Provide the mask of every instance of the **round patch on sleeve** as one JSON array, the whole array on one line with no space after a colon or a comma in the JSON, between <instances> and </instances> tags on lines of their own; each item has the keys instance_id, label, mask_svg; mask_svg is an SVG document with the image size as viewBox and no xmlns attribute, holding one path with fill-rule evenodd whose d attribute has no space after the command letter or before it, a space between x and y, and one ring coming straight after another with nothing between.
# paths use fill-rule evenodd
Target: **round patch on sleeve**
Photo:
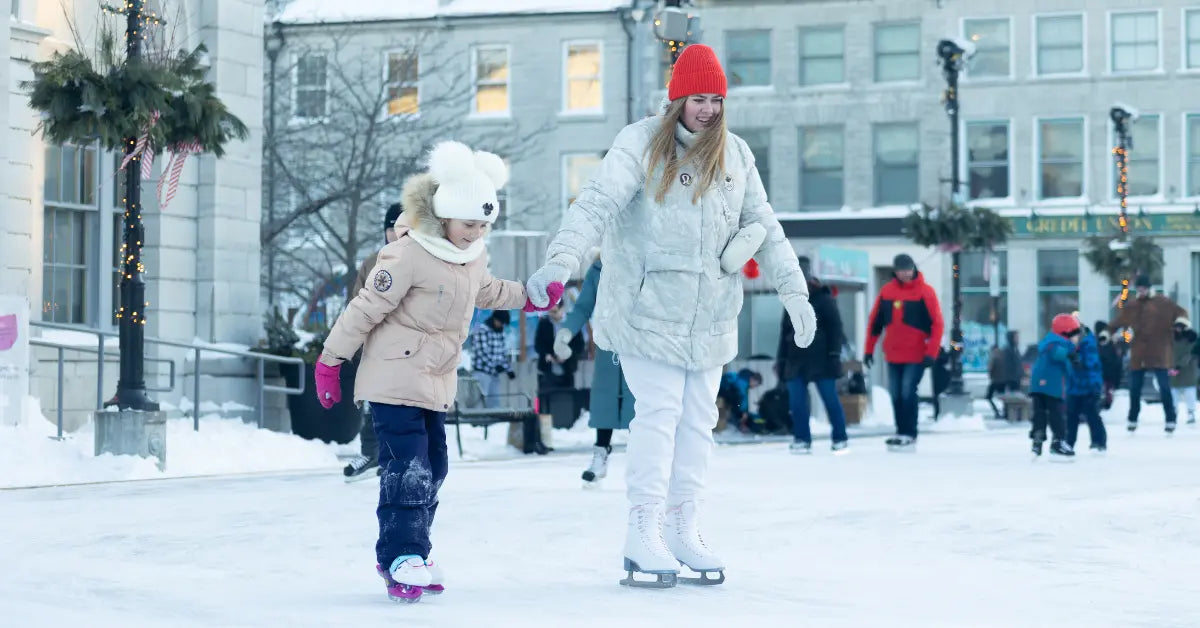
<instances>
[{"instance_id":1,"label":"round patch on sleeve","mask_svg":"<svg viewBox=\"0 0 1200 628\"><path fill-rule=\"evenodd\" d=\"M373 284L376 291L385 292L391 288L393 282L392 277L388 271L384 270L379 270L374 277Z\"/></svg>"}]
</instances>

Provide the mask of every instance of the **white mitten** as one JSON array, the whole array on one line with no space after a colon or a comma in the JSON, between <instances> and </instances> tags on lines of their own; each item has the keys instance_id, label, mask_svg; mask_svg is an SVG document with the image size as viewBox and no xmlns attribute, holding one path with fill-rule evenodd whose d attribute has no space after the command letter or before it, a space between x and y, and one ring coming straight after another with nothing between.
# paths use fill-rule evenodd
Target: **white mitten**
<instances>
[{"instance_id":1,"label":"white mitten","mask_svg":"<svg viewBox=\"0 0 1200 628\"><path fill-rule=\"evenodd\" d=\"M553 348L554 353L559 360L565 361L569 359L573 352L569 345L574 335L567 328L561 328L556 332Z\"/></svg>"},{"instance_id":2,"label":"white mitten","mask_svg":"<svg viewBox=\"0 0 1200 628\"><path fill-rule=\"evenodd\" d=\"M758 251L766 237L766 229L759 223L751 223L740 230L727 245L721 255L721 267L723 272L727 274L737 273L754 255Z\"/></svg>"},{"instance_id":3,"label":"white mitten","mask_svg":"<svg viewBox=\"0 0 1200 628\"><path fill-rule=\"evenodd\" d=\"M538 308L545 308L550 304L550 298L547 289L551 283L557 282L565 285L570 278L570 273L565 267L555 264L547 264L536 271L529 279L526 284L526 291L529 301Z\"/></svg>"},{"instance_id":4,"label":"white mitten","mask_svg":"<svg viewBox=\"0 0 1200 628\"><path fill-rule=\"evenodd\" d=\"M805 348L812 344L817 329L817 325L815 313L807 298L797 298L784 305L795 331L794 341L799 348Z\"/></svg>"}]
</instances>

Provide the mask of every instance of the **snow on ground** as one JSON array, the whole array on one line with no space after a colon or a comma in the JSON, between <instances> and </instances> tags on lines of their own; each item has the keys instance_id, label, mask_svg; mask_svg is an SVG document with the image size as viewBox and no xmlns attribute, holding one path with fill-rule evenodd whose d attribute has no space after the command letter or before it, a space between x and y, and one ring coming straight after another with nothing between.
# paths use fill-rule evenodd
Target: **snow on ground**
<instances>
[{"instance_id":1,"label":"snow on ground","mask_svg":"<svg viewBox=\"0 0 1200 628\"><path fill-rule=\"evenodd\" d=\"M335 471L0 491L0 560L6 576L0 595L5 624L23 626L326 626L343 625L466 626L1004 626L1195 626L1200 613L1195 566L1200 563L1200 428L1183 425L1174 437L1163 436L1161 407L1151 406L1139 434L1127 435L1115 414L1108 456L1082 455L1073 465L1031 461L1024 428L948 434L926 433L917 455L887 454L878 438L854 439L850 455L789 456L783 443L718 448L711 465L706 540L726 558L729 581L721 587L634 591L617 585L624 525L623 454L615 454L610 477L601 490L582 491L578 477L589 458L584 453L452 464L435 527L433 556L448 572L448 593L412 606L391 604L373 570L375 480L346 486Z\"/></svg>"}]
</instances>

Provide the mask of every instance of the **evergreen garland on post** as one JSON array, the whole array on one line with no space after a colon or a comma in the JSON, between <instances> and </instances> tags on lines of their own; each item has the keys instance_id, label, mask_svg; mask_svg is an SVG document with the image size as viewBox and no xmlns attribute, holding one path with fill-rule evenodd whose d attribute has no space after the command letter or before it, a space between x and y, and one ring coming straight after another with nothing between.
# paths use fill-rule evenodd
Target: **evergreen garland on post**
<instances>
[{"instance_id":1,"label":"evergreen garland on post","mask_svg":"<svg viewBox=\"0 0 1200 628\"><path fill-rule=\"evenodd\" d=\"M1104 276L1111 285L1120 285L1133 275L1140 274L1154 275L1164 267L1163 250L1149 236L1138 236L1131 239L1127 247L1122 247L1120 235L1114 236L1092 236L1087 238L1084 256L1095 272Z\"/></svg>"},{"instance_id":2,"label":"evergreen garland on post","mask_svg":"<svg viewBox=\"0 0 1200 628\"><path fill-rule=\"evenodd\" d=\"M942 208L937 208L924 204L921 209L910 212L904 219L903 232L912 242L925 247L936 247L945 251L980 250L989 250L1005 242L1012 233L1012 223L992 210L985 208L970 208L955 204Z\"/></svg>"}]
</instances>

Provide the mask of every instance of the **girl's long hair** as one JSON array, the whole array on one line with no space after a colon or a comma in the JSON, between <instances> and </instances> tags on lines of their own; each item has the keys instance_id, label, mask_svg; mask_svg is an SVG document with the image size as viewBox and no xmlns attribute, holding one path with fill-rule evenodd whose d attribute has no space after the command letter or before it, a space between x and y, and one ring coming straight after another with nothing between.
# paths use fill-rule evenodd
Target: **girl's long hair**
<instances>
[{"instance_id":1,"label":"girl's long hair","mask_svg":"<svg viewBox=\"0 0 1200 628\"><path fill-rule=\"evenodd\" d=\"M693 203L698 203L702 195L717 179L725 169L726 125L723 106L713 123L699 133L697 140L685 153L682 158L677 157L675 132L682 116L687 97L672 100L663 116L662 123L647 147L648 163L647 178L648 182L659 167L663 168L654 197L657 203L664 203L667 192L678 177L682 162L694 161L699 167L697 179L694 183Z\"/></svg>"}]
</instances>

